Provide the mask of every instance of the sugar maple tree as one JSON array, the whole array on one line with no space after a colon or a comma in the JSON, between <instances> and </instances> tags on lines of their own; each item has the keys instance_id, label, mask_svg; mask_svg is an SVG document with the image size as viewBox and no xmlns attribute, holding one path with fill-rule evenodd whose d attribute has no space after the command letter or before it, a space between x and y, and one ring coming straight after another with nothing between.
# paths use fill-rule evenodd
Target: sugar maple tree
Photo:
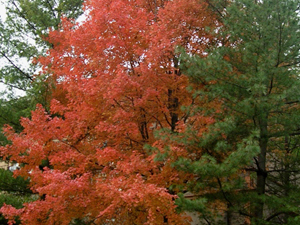
<instances>
[{"instance_id":1,"label":"sugar maple tree","mask_svg":"<svg viewBox=\"0 0 300 225\"><path fill-rule=\"evenodd\" d=\"M180 73L175 47L180 44L188 51L204 57L204 50L212 39L205 30L206 26L215 26L215 20L211 15L205 2L193 0L189 1L181 0L170 1L130 0L92 0L85 3L87 18L81 25L64 19L60 31L51 31L48 42L53 43L54 48L50 50L48 56L39 60L44 67L44 72L54 84L51 112L47 113L40 105L33 113L31 119L21 119L24 130L21 134L15 134L11 127L7 127L5 133L12 144L1 148L1 154L24 165L16 174L30 178L31 189L41 197L38 201L25 204L23 209L18 210L6 205L1 210L12 222L18 215L23 224L74 224L78 223L91 224L185 224L187 219L175 213L174 196L167 189L171 184L183 182L189 175L174 170L170 165L170 161L187 154L183 149L174 147L170 160L163 163L153 161L155 154L151 154L144 148L145 144L155 145L154 131L162 129L167 129L174 133L177 125L188 121L189 113L180 111L180 107L193 104L193 96L186 90L188 79Z\"/></svg>"}]
</instances>

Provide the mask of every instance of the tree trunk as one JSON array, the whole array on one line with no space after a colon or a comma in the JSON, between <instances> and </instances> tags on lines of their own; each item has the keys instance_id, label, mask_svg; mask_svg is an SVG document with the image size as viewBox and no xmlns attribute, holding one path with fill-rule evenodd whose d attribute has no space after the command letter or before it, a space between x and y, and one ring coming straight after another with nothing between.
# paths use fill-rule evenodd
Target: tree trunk
<instances>
[{"instance_id":1,"label":"tree trunk","mask_svg":"<svg viewBox=\"0 0 300 225\"><path fill-rule=\"evenodd\" d=\"M177 111L179 106L178 98L176 97L174 97L173 90L168 89L168 104L169 102L168 108L170 112L171 120L171 129L174 133L176 126L176 125L178 121L178 115Z\"/></svg>"},{"instance_id":2,"label":"tree trunk","mask_svg":"<svg viewBox=\"0 0 300 225\"><path fill-rule=\"evenodd\" d=\"M260 152L257 159L257 184L256 191L259 197L265 194L266 180L267 176L266 167L266 157L268 140L267 119L267 114L263 114L259 120L260 134L259 144L260 148ZM257 205L255 205L254 212L255 221L256 220L260 221L259 220L263 219L264 206L264 202L261 199L257 201Z\"/></svg>"}]
</instances>

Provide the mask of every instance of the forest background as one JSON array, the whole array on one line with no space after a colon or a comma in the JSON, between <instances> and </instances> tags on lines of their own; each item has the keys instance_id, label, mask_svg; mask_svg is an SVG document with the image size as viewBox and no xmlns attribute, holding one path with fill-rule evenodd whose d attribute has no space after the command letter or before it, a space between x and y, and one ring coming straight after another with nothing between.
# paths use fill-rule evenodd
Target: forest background
<instances>
[{"instance_id":1,"label":"forest background","mask_svg":"<svg viewBox=\"0 0 300 225\"><path fill-rule=\"evenodd\" d=\"M4 161L21 164L12 177L10 170L1 170L0 181L2 223L41 224L190 224L184 212L196 212L202 224L299 224L299 122L299 5L299 0L241 0L237 1L219 0L156 0L74 1L12 0L7 3L7 17L1 24L1 60L7 63L0 69L0 81L9 87L1 99L0 122L5 135L1 136L1 155ZM25 92L23 97L14 95L15 88ZM75 20L85 12L85 21ZM187 200L183 193L191 193L193 197Z\"/></svg>"}]
</instances>

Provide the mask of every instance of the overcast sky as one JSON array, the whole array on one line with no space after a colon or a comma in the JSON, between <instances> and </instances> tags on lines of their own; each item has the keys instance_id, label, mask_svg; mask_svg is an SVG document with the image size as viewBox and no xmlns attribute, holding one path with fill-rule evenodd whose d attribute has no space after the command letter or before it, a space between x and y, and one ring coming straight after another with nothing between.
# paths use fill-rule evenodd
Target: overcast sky
<instances>
[{"instance_id":1,"label":"overcast sky","mask_svg":"<svg viewBox=\"0 0 300 225\"><path fill-rule=\"evenodd\" d=\"M2 21L5 19L5 7L3 3L4 0L1 0L0 3L0 14Z\"/></svg>"}]
</instances>

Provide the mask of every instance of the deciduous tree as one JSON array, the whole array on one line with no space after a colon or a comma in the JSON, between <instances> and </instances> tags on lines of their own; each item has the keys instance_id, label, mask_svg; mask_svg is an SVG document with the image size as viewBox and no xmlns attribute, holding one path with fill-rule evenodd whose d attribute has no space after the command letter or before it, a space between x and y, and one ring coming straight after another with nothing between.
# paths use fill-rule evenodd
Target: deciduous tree
<instances>
[{"instance_id":1,"label":"deciduous tree","mask_svg":"<svg viewBox=\"0 0 300 225\"><path fill-rule=\"evenodd\" d=\"M184 217L175 213L174 201L176 190L171 194L168 189L174 183L181 184L190 176L173 169L170 162L163 163L153 161L155 155L144 148L145 144L151 145L155 143L154 130L166 129L174 133L181 121L187 121L188 114L180 110L180 106L188 106L193 103L193 97L186 89L188 80L179 70L178 54L174 52L177 45L184 46L187 51L205 57L204 50L213 38L207 31L206 26L214 27L218 25L210 13L206 2L193 0L187 2L183 0L169 1L120 0L108 1L91 0L86 2L85 9L88 13L85 21L80 24L64 19L60 29L50 32L47 41L53 45L54 49L49 49L48 56L40 59L44 71L56 82L49 114L40 105L32 114L31 119L22 119L23 131L18 135L8 126L5 132L12 144L1 149L2 155L25 165L15 174L30 178L31 189L41 196L39 200L25 205L23 209L17 210L7 205L0 210L12 220L19 215L23 224L70 224L78 222L89 224L183 224L187 222ZM173 160L186 153L178 150ZM46 162L41 170L41 162Z\"/></svg>"},{"instance_id":2,"label":"deciduous tree","mask_svg":"<svg viewBox=\"0 0 300 225\"><path fill-rule=\"evenodd\" d=\"M40 66L30 62L36 57L45 54L46 50L50 45L42 38L49 33L49 26L56 30L60 23L60 18L62 14L74 19L81 15L82 11L81 7L82 1L53 1L49 0L45 1L40 0L34 1L13 0L11 1L2 1L1 7L6 7L6 15L4 20L0 22L0 58L1 62L0 75L1 90L0 97L0 128L2 132L3 124L8 124L14 128L19 134L23 129L19 121L21 117L30 117L30 111L34 109L36 104L40 103L48 108L49 103L47 97L49 94L48 84L45 83L46 75L39 77L35 76ZM11 204L18 208L22 207L22 202L31 200L34 197L31 192L26 186L28 182L23 181L19 178L13 179L11 171L2 169L0 174L2 182L0 182L1 199L0 204L2 207L3 203ZM0 145L4 145L9 142L1 132L0 139ZM1 216L1 223L4 224L5 219Z\"/></svg>"}]
</instances>

